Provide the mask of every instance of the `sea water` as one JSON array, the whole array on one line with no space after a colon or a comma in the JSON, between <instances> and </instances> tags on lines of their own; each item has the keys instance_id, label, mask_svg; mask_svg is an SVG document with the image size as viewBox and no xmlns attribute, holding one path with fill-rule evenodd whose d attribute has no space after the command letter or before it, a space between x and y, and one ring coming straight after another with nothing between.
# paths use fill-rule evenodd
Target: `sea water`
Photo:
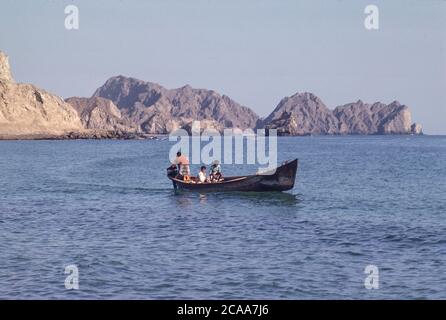
<instances>
[{"instance_id":1,"label":"sea water","mask_svg":"<svg viewBox=\"0 0 446 320\"><path fill-rule=\"evenodd\" d=\"M300 158L295 189L285 193L227 193L215 194L175 193L165 174L171 142L154 140L114 141L0 141L0 298L45 299L50 298L73 299L83 298L166 299L404 299L425 298L446 299L446 136L350 136L346 137L290 137L277 139L279 160ZM255 168L239 165L223 165L225 175L255 172ZM78 290L66 286L69 265L77 269ZM370 274L365 272L368 265L376 268L375 287L366 286ZM191 168L198 173L198 165Z\"/></svg>"}]
</instances>

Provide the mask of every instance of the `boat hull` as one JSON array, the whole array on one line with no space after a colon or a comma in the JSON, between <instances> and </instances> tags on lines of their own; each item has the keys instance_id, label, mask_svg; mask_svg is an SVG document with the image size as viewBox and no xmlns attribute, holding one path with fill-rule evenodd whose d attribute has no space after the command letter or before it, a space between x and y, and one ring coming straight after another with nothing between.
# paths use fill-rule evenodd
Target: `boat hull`
<instances>
[{"instance_id":1,"label":"boat hull","mask_svg":"<svg viewBox=\"0 0 446 320\"><path fill-rule=\"evenodd\" d=\"M298 160L296 158L295 160L288 162L277 168L273 174L259 174L246 176L226 177L223 182L213 183L193 183L187 182L171 177L168 178L173 182L175 189L199 192L257 192L280 191L286 191L292 189L294 186L298 164Z\"/></svg>"}]
</instances>

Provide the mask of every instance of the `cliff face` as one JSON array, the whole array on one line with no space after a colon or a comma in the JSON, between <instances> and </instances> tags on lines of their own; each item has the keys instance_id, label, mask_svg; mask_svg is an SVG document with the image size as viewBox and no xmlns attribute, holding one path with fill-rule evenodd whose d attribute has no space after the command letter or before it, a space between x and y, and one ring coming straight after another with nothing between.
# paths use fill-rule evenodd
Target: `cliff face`
<instances>
[{"instance_id":1,"label":"cliff face","mask_svg":"<svg viewBox=\"0 0 446 320\"><path fill-rule=\"evenodd\" d=\"M270 129L277 129L279 135L306 135L335 134L338 130L338 121L331 112L318 97L311 93L298 93L292 96L282 99L276 108L264 121L265 128Z\"/></svg>"},{"instance_id":2,"label":"cliff face","mask_svg":"<svg viewBox=\"0 0 446 320\"><path fill-rule=\"evenodd\" d=\"M243 129L255 127L258 119L257 115L248 108L240 105L228 97L211 90L197 89L187 86L176 89L167 89L157 84L120 76L109 79L103 86L96 90L93 96L112 100L120 110L122 114L146 133L167 133L176 128L188 127L193 120L201 120L206 127L221 130L225 128L238 128Z\"/></svg>"},{"instance_id":3,"label":"cliff face","mask_svg":"<svg viewBox=\"0 0 446 320\"><path fill-rule=\"evenodd\" d=\"M34 86L29 84L19 84L14 81L11 74L7 56L0 50L0 136L16 136L40 134L47 134L58 135L70 131L78 131L83 129L81 122L75 110L68 104L58 97Z\"/></svg>"},{"instance_id":4,"label":"cliff face","mask_svg":"<svg viewBox=\"0 0 446 320\"><path fill-rule=\"evenodd\" d=\"M298 93L288 98L284 98L279 104L270 116L263 121L263 127L270 129L277 129L279 135L301 135L334 134L362 134L366 135L373 134L421 134L422 130L420 124L412 124L411 115L408 107L395 101L387 105L379 102L372 104L368 104L364 103L360 100L356 102L337 107L332 111L327 108L320 99L310 93Z\"/></svg>"},{"instance_id":5,"label":"cliff face","mask_svg":"<svg viewBox=\"0 0 446 320\"><path fill-rule=\"evenodd\" d=\"M406 134L411 133L412 120L411 119L411 114L408 107L395 101L388 105L379 102L369 105L360 100L355 103L352 103L337 107L333 112L336 117L339 121L339 134Z\"/></svg>"},{"instance_id":6,"label":"cliff face","mask_svg":"<svg viewBox=\"0 0 446 320\"><path fill-rule=\"evenodd\" d=\"M98 97L86 98L73 97L65 100L68 103L77 111L83 125L87 129L114 131L126 131L133 132L137 131L135 126L126 118L122 116L121 112L112 101L107 99Z\"/></svg>"},{"instance_id":7,"label":"cliff face","mask_svg":"<svg viewBox=\"0 0 446 320\"><path fill-rule=\"evenodd\" d=\"M11 74L9 62L8 57L6 54L0 51L0 81L7 82L5 83L10 83L14 82L13 78Z\"/></svg>"}]
</instances>

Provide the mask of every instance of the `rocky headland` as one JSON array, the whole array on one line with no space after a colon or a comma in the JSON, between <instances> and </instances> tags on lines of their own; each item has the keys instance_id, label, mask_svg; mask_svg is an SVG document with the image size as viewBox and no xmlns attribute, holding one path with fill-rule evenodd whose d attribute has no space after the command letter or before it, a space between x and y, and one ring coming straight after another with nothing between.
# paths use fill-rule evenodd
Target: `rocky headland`
<instances>
[{"instance_id":1,"label":"rocky headland","mask_svg":"<svg viewBox=\"0 0 446 320\"><path fill-rule=\"evenodd\" d=\"M58 136L70 131L83 131L84 129L77 113L70 104L66 103L59 97L35 86L30 84L26 84L16 83L11 75L8 58L4 53L0 51L0 137L4 139L9 137L13 137L47 135L53 135Z\"/></svg>"},{"instance_id":2,"label":"rocky headland","mask_svg":"<svg viewBox=\"0 0 446 320\"><path fill-rule=\"evenodd\" d=\"M260 127L267 129L277 129L278 135L289 135L293 136L312 135L373 135L378 134L382 135L393 134L422 134L422 130L421 125L412 122L411 113L408 106L400 104L397 100L387 105L378 101L372 104L365 103L360 100L356 102L343 105L331 110L315 95L311 93L306 92L302 93L297 93L292 96L282 99L276 108L268 117L261 121Z\"/></svg>"}]
</instances>

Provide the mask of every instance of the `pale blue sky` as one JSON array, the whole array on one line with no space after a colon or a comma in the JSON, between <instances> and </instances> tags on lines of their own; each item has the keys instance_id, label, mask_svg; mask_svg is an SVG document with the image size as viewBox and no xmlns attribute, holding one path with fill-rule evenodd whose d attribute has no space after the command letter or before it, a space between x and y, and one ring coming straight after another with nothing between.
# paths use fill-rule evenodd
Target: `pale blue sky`
<instances>
[{"instance_id":1,"label":"pale blue sky","mask_svg":"<svg viewBox=\"0 0 446 320\"><path fill-rule=\"evenodd\" d=\"M267 116L282 98L298 92L309 91L319 96L329 108L360 99L369 102L381 101L387 103L397 100L411 107L414 120L421 123L428 134L446 134L446 1L440 0L366 0L300 0L280 1L276 0L238 1L197 0L181 1L165 0L139 1L135 0L69 1L43 0L24 1L2 0L0 8L0 49L8 54L16 81L33 83L63 97L76 96L89 96L111 76L121 74L159 83L169 88L188 85L216 90L255 110L261 116ZM369 4L376 4L380 10L380 30L370 32L364 28L364 8ZM76 4L80 12L80 30L66 31L64 9L67 4Z\"/></svg>"}]
</instances>

